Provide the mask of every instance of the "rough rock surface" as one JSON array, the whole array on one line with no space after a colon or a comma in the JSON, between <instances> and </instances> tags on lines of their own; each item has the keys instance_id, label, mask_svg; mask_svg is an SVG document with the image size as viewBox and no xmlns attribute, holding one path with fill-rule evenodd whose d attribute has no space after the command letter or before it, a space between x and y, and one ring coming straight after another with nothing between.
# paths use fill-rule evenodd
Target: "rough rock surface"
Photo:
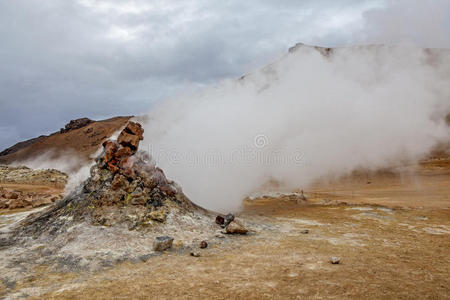
<instances>
[{"instance_id":1,"label":"rough rock surface","mask_svg":"<svg viewBox=\"0 0 450 300\"><path fill-rule=\"evenodd\" d=\"M225 233L230 234L247 234L248 230L241 224L235 220L230 223L229 223L225 229Z\"/></svg>"},{"instance_id":2,"label":"rough rock surface","mask_svg":"<svg viewBox=\"0 0 450 300\"><path fill-rule=\"evenodd\" d=\"M68 132L72 130L78 129L88 125L94 121L88 118L78 118L80 119L71 120L67 125L66 123L65 128L61 128L60 131L60 133L64 133Z\"/></svg>"},{"instance_id":3,"label":"rough rock surface","mask_svg":"<svg viewBox=\"0 0 450 300\"><path fill-rule=\"evenodd\" d=\"M171 248L173 243L174 238L173 237L165 236L161 236L156 238L154 243L153 250L156 251L164 251Z\"/></svg>"},{"instance_id":4,"label":"rough rock surface","mask_svg":"<svg viewBox=\"0 0 450 300\"><path fill-rule=\"evenodd\" d=\"M62 194L56 195L44 192L31 192L23 191L0 187L0 209L13 209L30 208L34 208L49 205L62 198Z\"/></svg>"}]
</instances>

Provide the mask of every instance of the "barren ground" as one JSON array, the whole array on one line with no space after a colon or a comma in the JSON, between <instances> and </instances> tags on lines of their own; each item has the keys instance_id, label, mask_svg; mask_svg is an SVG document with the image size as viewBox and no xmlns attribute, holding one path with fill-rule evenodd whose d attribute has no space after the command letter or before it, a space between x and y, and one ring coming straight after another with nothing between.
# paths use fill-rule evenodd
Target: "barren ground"
<instances>
[{"instance_id":1,"label":"barren ground","mask_svg":"<svg viewBox=\"0 0 450 300\"><path fill-rule=\"evenodd\" d=\"M11 298L29 295L49 299L105 299L206 298L221 299L239 298L246 299L299 298L420 299L450 299L450 170L444 162L443 167L422 166L421 171L400 177L387 174L379 174L317 186L306 192L310 204L298 204L287 197L273 198L267 197L244 202L244 209L239 215L253 232L246 236L228 236L210 241L208 249L198 249L201 257L193 257L181 247L176 246L171 250L144 262L124 262L100 272L84 273L80 272L52 273L44 266L37 268L35 274L28 274L23 281L0 283L0 294ZM341 263L333 265L329 261L332 256L341 257ZM301 233L308 228L309 234Z\"/></svg>"}]
</instances>

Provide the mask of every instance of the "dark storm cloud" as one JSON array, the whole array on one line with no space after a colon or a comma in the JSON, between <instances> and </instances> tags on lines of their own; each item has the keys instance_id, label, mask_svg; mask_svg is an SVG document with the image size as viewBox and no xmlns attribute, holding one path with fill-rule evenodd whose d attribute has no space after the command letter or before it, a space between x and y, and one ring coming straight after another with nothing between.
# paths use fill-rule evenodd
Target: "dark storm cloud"
<instances>
[{"instance_id":1,"label":"dark storm cloud","mask_svg":"<svg viewBox=\"0 0 450 300\"><path fill-rule=\"evenodd\" d=\"M201 1L94 1L90 0L66 1L7 0L0 2L0 149L17 141L54 131L71 119L85 116L96 119L117 115L139 114L147 110L155 102L179 92L186 87L207 85L223 78L239 76L269 62L297 42L334 46L370 41L370 36L363 35L365 25L373 36L382 39L383 28L377 31L376 20L387 15L387 5L382 1ZM402 4L411 6L412 0Z\"/></svg>"}]
</instances>

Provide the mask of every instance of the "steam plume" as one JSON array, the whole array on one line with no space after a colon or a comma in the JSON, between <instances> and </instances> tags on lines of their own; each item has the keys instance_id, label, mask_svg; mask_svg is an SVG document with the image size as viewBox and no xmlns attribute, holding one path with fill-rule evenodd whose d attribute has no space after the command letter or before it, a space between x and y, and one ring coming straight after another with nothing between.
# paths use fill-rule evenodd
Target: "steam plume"
<instances>
[{"instance_id":1,"label":"steam plume","mask_svg":"<svg viewBox=\"0 0 450 300\"><path fill-rule=\"evenodd\" d=\"M238 209L244 196L259 190L267 181L278 181L285 189L303 188L319 177L329 174L340 175L360 167L371 168L384 167L399 159L419 160L438 142L449 139L449 131L443 121L446 113L450 111L450 53L446 50L425 50L400 46L372 46L341 48L330 51L299 45L275 63L241 79L224 81L214 87L166 101L147 114L144 141L160 167L166 171L168 177L181 183L186 194L195 202L208 208L224 211Z\"/></svg>"}]
</instances>

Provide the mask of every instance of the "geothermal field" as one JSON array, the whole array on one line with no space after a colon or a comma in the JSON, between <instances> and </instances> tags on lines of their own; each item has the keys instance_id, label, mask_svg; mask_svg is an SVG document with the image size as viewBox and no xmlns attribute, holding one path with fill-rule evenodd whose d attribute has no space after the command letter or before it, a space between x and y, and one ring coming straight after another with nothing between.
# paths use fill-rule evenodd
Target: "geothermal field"
<instances>
[{"instance_id":1,"label":"geothermal field","mask_svg":"<svg viewBox=\"0 0 450 300\"><path fill-rule=\"evenodd\" d=\"M269 2L210 4L200 1L150 3L143 0L117 2L104 0L64 2L50 1L36 6L32 0L0 3L0 38L5 41L0 50L0 118L0 205L0 299L450 299L450 58L449 3L440 0L425 5L419 1L303 1L275 6Z\"/></svg>"},{"instance_id":2,"label":"geothermal field","mask_svg":"<svg viewBox=\"0 0 450 300\"><path fill-rule=\"evenodd\" d=\"M411 298L411 289L418 298L443 299L449 296L450 197L449 115L443 110L433 111L434 105L448 107L448 87L438 75L450 71L450 51L378 46L337 49L314 47L298 44L276 63L188 100L184 98L170 100L145 116L115 118L101 121L87 119L73 120L58 132L16 145L2 152L0 213L1 293L6 298L36 297L41 298L276 298ZM310 67L323 69L318 75L329 90L336 82L349 87L335 90L333 96L344 99L348 89L357 89L364 103L329 108L334 114L317 115L314 108L330 101L322 92L311 93L308 86L295 82ZM384 79L361 78L351 72L351 67L365 59L391 64L390 74L377 74ZM182 106L186 102L199 102L196 107L174 112L173 106ZM414 87L414 92L397 89L398 81ZM399 101L387 101L383 97L390 93L399 93ZM423 84L423 72L435 77ZM404 109L408 114L399 119L397 109ZM416 100L409 105L401 102L407 98ZM278 99L272 95L292 91ZM381 133L370 134L378 127L384 128ZM311 98L304 100L301 93L307 93ZM391 56L403 54L400 61ZM217 112L212 106L224 106ZM428 85L440 90L437 94Z\"/></svg>"}]
</instances>

